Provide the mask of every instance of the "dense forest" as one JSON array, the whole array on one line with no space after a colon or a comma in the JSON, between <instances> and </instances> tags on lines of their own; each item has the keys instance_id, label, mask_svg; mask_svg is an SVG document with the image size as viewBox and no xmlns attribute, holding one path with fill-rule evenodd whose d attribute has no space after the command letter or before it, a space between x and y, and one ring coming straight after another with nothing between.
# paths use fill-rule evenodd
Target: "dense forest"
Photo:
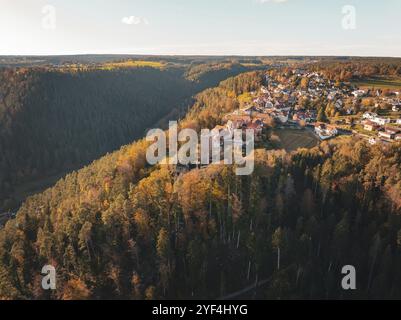
<instances>
[{"instance_id":1,"label":"dense forest","mask_svg":"<svg viewBox=\"0 0 401 320\"><path fill-rule=\"evenodd\" d=\"M218 79L227 78L248 70L250 68L245 66L248 64L242 64L238 62L211 62L206 64L191 64L191 65L186 72L185 77L193 81L201 82L206 76L210 79L215 79L216 82ZM260 64L255 64L254 69L258 68L262 69L267 67L259 63Z\"/></svg>"},{"instance_id":2,"label":"dense forest","mask_svg":"<svg viewBox=\"0 0 401 320\"><path fill-rule=\"evenodd\" d=\"M18 204L15 198L15 188L27 182L33 181L37 182L49 176L67 172L80 167L107 153L143 136L146 129L161 125L163 118L175 119L185 112L185 107L190 104L191 98L194 94L206 88L216 86L220 81L247 69L224 63L212 63L213 69L206 63L196 64L196 70L203 75L192 79L186 79L186 72L194 67L175 66L162 69L148 67L136 68L117 68L110 70L102 70L95 66L90 69L75 69L50 67L14 68L0 69L0 151L2 155L0 162L0 211L15 208Z\"/></svg>"},{"instance_id":3,"label":"dense forest","mask_svg":"<svg viewBox=\"0 0 401 320\"><path fill-rule=\"evenodd\" d=\"M381 76L390 77L401 77L401 59L397 58L353 58L351 59L335 60L329 59L320 61L317 63L309 64L306 66L312 70L317 71L323 74L328 78L332 80L347 81Z\"/></svg>"},{"instance_id":4,"label":"dense forest","mask_svg":"<svg viewBox=\"0 0 401 320\"><path fill-rule=\"evenodd\" d=\"M252 291L253 297L279 299L314 298L401 298L401 147L400 143L384 146L368 146L362 139L340 138L322 144L312 149L303 149L290 153L280 150L257 150L255 157L255 172L250 176L235 176L234 167L213 165L179 174L174 166L148 166L145 157L147 142L140 140L94 162L89 166L69 174L52 188L30 198L23 204L15 220L10 220L0 232L0 298L26 299L94 299L115 298L138 299L173 298L215 298L224 297L260 281L258 290ZM198 94L193 107L180 125L184 127L212 127L219 122L224 113L238 108L241 94L257 89L263 82L263 73L251 72L224 81L217 87ZM57 290L42 291L40 270L44 264L54 265L57 271ZM345 265L354 265L357 271L357 291L341 290L341 268Z\"/></svg>"}]
</instances>

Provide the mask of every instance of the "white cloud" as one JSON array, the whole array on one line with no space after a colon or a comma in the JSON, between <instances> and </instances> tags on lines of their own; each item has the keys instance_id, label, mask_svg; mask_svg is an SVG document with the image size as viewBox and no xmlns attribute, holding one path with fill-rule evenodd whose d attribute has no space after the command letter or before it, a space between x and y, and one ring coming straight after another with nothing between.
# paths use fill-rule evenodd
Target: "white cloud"
<instances>
[{"instance_id":1,"label":"white cloud","mask_svg":"<svg viewBox=\"0 0 401 320\"><path fill-rule=\"evenodd\" d=\"M123 24L132 25L138 25L143 24L148 25L149 23L149 22L146 18L134 16L131 16L127 17L123 17L121 21Z\"/></svg>"}]
</instances>

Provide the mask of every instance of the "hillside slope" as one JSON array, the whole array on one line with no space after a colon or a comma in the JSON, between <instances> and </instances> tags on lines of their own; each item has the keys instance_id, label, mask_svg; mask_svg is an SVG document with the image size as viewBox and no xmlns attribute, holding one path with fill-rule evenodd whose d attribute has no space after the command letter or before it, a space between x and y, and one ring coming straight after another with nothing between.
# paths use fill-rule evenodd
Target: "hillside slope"
<instances>
[{"instance_id":1,"label":"hillside slope","mask_svg":"<svg viewBox=\"0 0 401 320\"><path fill-rule=\"evenodd\" d=\"M151 67L131 68L96 68L78 69L70 67L50 68L21 68L0 70L0 151L2 155L0 162L0 211L17 207L20 198L31 189L41 189L58 176L89 163L102 155L143 136L146 129L164 124L163 118L176 119L182 114L194 94L208 87L216 85L229 76L240 72L245 69L224 65L221 71L218 65L210 71L205 64L202 79L194 81L185 78L185 68L179 66L160 69Z\"/></svg>"},{"instance_id":2,"label":"hillside slope","mask_svg":"<svg viewBox=\"0 0 401 320\"><path fill-rule=\"evenodd\" d=\"M257 150L255 171L252 176L236 176L232 166L211 166L177 175L174 167L147 165L145 157L147 143L141 140L104 157L59 181L54 187L27 200L19 211L16 219L8 222L0 234L0 298L86 299L103 298L150 299L159 298L219 298L262 280L264 285L254 293L258 298L401 298L401 278L398 271L401 265L401 147L400 143L384 148L367 146L362 140L342 139L323 143L318 147L287 153L282 150ZM257 89L262 80L262 73L249 73L225 81L217 88L207 90L198 95L194 106L181 125L197 128L214 126L223 114L238 107L241 93ZM341 267L350 264L354 265L358 273L358 290L345 292L341 288ZM57 271L57 291L42 291L40 271L44 264L54 265Z\"/></svg>"}]
</instances>

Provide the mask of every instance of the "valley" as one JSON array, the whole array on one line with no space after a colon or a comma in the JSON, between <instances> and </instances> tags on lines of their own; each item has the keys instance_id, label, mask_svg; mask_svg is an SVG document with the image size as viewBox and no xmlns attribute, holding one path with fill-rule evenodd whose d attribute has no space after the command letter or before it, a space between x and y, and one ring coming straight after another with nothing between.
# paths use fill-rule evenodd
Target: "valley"
<instances>
[{"instance_id":1,"label":"valley","mask_svg":"<svg viewBox=\"0 0 401 320\"><path fill-rule=\"evenodd\" d=\"M326 69L315 70L316 64L302 62L298 65L279 65L238 74L191 96L191 106L176 113L171 108L162 115L163 106L139 131L135 141L109 152L80 169L69 172L51 187L26 199L17 212L10 212L5 219L12 218L0 231L0 298L19 299L201 299L250 296L257 299L358 299L384 297L396 298L401 296L399 275L401 227L401 164L400 142L391 128L397 127L398 111L391 111L398 102L397 92L380 92L360 89L348 82L330 78ZM139 137L151 126L170 117L169 113L178 115L178 128L231 130L235 128L255 129L255 169L250 176L237 176L234 165L211 165L181 168L175 165L150 165L145 158L149 142ZM85 133L98 132L99 136L93 140L100 146L114 137L115 128L123 126L127 114L123 111L120 118L104 117L89 107L91 121L84 121ZM58 279L56 291L41 291L38 270L49 261L57 265ZM358 291L344 292L340 286L341 268L350 263L358 269ZM370 137L363 136L360 127L369 125L366 119L376 124ZM121 87L131 75L119 70L115 82ZM116 93L108 107L126 103ZM145 99L144 104L138 103L140 116L150 110ZM107 121L101 122L103 118L114 119L106 134ZM109 97L96 90L102 101ZM123 95L129 98L132 86ZM196 71L199 80L206 76ZM105 90L109 90L110 82L106 81ZM80 131L77 137L87 137Z\"/></svg>"},{"instance_id":2,"label":"valley","mask_svg":"<svg viewBox=\"0 0 401 320\"><path fill-rule=\"evenodd\" d=\"M241 0L219 1L64 1L2 0L0 14L0 268L0 305L11 312L28 310L43 317L44 305L56 300L89 301L102 306L91 310L116 317L117 309L106 305L123 300L131 317L143 319L169 316L185 319L197 314L201 319L217 315L229 318L273 316L274 304L282 311L310 314L310 302L331 301L348 306L350 301L401 300L401 89L400 0L382 1ZM66 317L78 311L68 303ZM18 308L19 301L31 301L28 308ZM342 307L331 310L345 316Z\"/></svg>"},{"instance_id":3,"label":"valley","mask_svg":"<svg viewBox=\"0 0 401 320\"><path fill-rule=\"evenodd\" d=\"M0 149L3 155L0 165L0 211L15 210L27 196L41 191L46 187L50 186L49 181L55 182L54 178L86 165L97 158L143 136L147 129L156 125L165 126L166 119L177 118L184 114L194 95L208 87L216 85L227 77L249 69L239 65L227 63L222 64L214 63L212 69L205 60L197 65L198 75L188 81L185 72L191 68L190 61L168 62L133 60L110 62L100 59L96 63L88 64L84 58L79 58L75 61L70 57L68 61L58 64L52 61L50 65L39 65L34 61L32 66L5 68L0 71L2 82L0 89L0 137Z\"/></svg>"}]
</instances>

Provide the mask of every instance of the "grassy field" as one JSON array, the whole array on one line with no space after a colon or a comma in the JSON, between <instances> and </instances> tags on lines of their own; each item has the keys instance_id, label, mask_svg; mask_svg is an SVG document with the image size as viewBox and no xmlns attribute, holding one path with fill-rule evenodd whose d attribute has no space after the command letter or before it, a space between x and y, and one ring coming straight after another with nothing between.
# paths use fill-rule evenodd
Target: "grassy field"
<instances>
[{"instance_id":1,"label":"grassy field","mask_svg":"<svg viewBox=\"0 0 401 320\"><path fill-rule=\"evenodd\" d=\"M66 66L57 67L57 70L63 72L85 72L93 70L108 70L108 71L116 69L129 68L135 68L146 67L158 69L164 69L167 65L166 63L155 61L133 60L127 60L125 61L111 62L107 62L102 64L96 65L73 64L65 65Z\"/></svg>"},{"instance_id":2,"label":"grassy field","mask_svg":"<svg viewBox=\"0 0 401 320\"><path fill-rule=\"evenodd\" d=\"M370 79L366 79L358 81L352 83L363 89L364 88L390 89L392 90L397 89L401 89L401 78L374 78Z\"/></svg>"},{"instance_id":3,"label":"grassy field","mask_svg":"<svg viewBox=\"0 0 401 320\"><path fill-rule=\"evenodd\" d=\"M357 131L357 132L366 136L371 136L373 137L377 135L377 133L373 131L371 131L365 130L363 125L359 125L359 124L354 126L353 130Z\"/></svg>"},{"instance_id":4,"label":"grassy field","mask_svg":"<svg viewBox=\"0 0 401 320\"><path fill-rule=\"evenodd\" d=\"M247 67L258 67L260 66L261 67L265 65L261 63L241 63L242 66Z\"/></svg>"},{"instance_id":5,"label":"grassy field","mask_svg":"<svg viewBox=\"0 0 401 320\"><path fill-rule=\"evenodd\" d=\"M308 130L281 129L278 129L273 132L280 138L282 148L289 152L293 151L299 148L311 148L317 145L319 141L313 133Z\"/></svg>"},{"instance_id":6,"label":"grassy field","mask_svg":"<svg viewBox=\"0 0 401 320\"><path fill-rule=\"evenodd\" d=\"M126 60L128 61L116 62L104 63L101 67L101 69L108 70L112 70L118 68L129 68L144 67L148 67L160 69L165 67L166 65L165 63L154 61L131 60Z\"/></svg>"}]
</instances>

